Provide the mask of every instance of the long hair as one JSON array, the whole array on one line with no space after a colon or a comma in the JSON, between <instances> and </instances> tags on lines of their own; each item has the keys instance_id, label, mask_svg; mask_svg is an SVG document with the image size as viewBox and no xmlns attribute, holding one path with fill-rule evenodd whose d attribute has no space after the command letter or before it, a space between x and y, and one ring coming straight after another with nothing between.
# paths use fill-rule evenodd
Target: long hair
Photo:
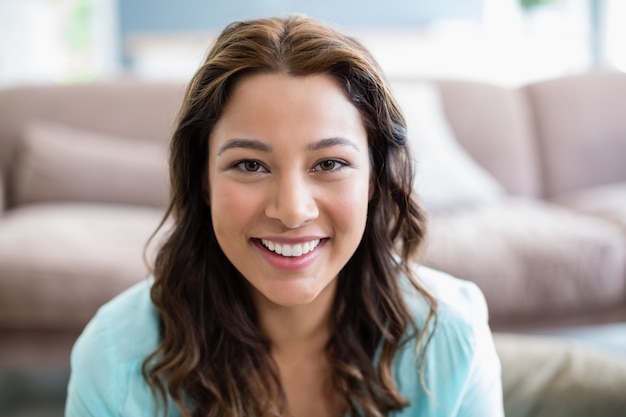
<instances>
[{"instance_id":1,"label":"long hair","mask_svg":"<svg viewBox=\"0 0 626 417\"><path fill-rule=\"evenodd\" d=\"M270 342L259 330L257 313L242 276L223 254L214 234L208 200L208 142L211 131L221 114L237 81L248 75L262 73L283 73L295 76L324 74L334 79L360 113L367 132L372 171L372 187L364 236L354 254L339 274L333 309L332 333L325 349L331 365L333 389L343 398L348 415L382 416L409 405L395 386L391 369L394 356L408 337L417 337L419 331L404 301L399 276L404 274L429 303L433 315L437 303L412 275L409 265L425 236L424 215L412 195L413 170L407 144L405 121L374 59L359 43L316 21L302 17L287 17L234 23L225 28L188 86L170 149L171 200L165 218L172 217L174 226L157 255L151 297L160 315L161 339L159 346L144 362L143 373L159 403L166 403L169 397L185 416L280 416L288 411L276 364L270 354Z\"/></svg>"}]
</instances>

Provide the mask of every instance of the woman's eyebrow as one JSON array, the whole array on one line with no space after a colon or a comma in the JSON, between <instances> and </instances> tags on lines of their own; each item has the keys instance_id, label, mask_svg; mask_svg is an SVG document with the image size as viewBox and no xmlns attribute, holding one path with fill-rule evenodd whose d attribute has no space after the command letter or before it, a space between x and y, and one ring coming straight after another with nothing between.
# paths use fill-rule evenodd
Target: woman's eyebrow
<instances>
[{"instance_id":1,"label":"woman's eyebrow","mask_svg":"<svg viewBox=\"0 0 626 417\"><path fill-rule=\"evenodd\" d=\"M271 146L258 140L250 139L230 139L223 145L219 149L217 154L218 156L230 149L237 148L242 148L256 150L266 152L271 152L272 150Z\"/></svg>"},{"instance_id":2,"label":"woman's eyebrow","mask_svg":"<svg viewBox=\"0 0 626 417\"><path fill-rule=\"evenodd\" d=\"M272 147L266 143L253 139L230 139L220 147L217 154L218 156L230 149L237 148L251 149L266 152L272 152ZM327 148L337 146L348 146L358 151L360 151L359 147L353 142L348 139L340 137L334 137L330 138L322 139L306 146L306 151L318 151Z\"/></svg>"},{"instance_id":3,"label":"woman's eyebrow","mask_svg":"<svg viewBox=\"0 0 626 417\"><path fill-rule=\"evenodd\" d=\"M316 142L307 145L306 150L309 151L316 151L327 148L335 146L348 146L353 148L357 151L360 151L359 147L353 142L348 139L340 137L331 137L333 138L328 138L320 140Z\"/></svg>"}]
</instances>

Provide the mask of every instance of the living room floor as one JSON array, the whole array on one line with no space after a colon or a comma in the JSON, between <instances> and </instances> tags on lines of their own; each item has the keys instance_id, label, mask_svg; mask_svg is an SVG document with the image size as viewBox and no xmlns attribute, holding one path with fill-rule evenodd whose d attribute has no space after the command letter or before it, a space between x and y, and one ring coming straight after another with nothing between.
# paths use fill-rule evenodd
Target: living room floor
<instances>
[{"instance_id":1,"label":"living room floor","mask_svg":"<svg viewBox=\"0 0 626 417\"><path fill-rule=\"evenodd\" d=\"M21 373L0 371L0 415L7 417L63 417L67 383L69 379L69 370L61 370Z\"/></svg>"},{"instance_id":2,"label":"living room floor","mask_svg":"<svg viewBox=\"0 0 626 417\"><path fill-rule=\"evenodd\" d=\"M0 370L0 414L4 417L63 417L66 389L69 378L69 370L59 370L21 374ZM586 344L593 348L597 348L626 357L626 323L588 326L573 328L546 330L532 332L532 334L569 339Z\"/></svg>"}]
</instances>

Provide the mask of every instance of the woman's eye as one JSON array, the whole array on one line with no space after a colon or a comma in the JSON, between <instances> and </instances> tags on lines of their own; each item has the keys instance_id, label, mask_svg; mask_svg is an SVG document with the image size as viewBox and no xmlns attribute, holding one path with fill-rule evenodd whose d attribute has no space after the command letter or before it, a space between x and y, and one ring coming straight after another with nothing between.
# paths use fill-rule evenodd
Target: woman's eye
<instances>
[{"instance_id":1,"label":"woman's eye","mask_svg":"<svg viewBox=\"0 0 626 417\"><path fill-rule=\"evenodd\" d=\"M319 162L317 165L318 168L319 166L319 170L326 171L333 171L342 167L346 165L345 164L339 161L332 159L327 159L329 160L324 160Z\"/></svg>"},{"instance_id":2,"label":"woman's eye","mask_svg":"<svg viewBox=\"0 0 626 417\"><path fill-rule=\"evenodd\" d=\"M259 162L255 160L245 160L245 161L238 162L237 167L243 171L248 172L257 172L263 168L260 162Z\"/></svg>"}]
</instances>

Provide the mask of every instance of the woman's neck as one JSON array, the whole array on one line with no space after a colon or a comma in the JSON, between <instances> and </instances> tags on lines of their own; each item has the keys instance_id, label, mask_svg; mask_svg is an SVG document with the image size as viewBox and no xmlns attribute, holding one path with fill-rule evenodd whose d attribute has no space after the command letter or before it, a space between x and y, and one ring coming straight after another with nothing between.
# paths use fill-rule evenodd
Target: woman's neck
<instances>
[{"instance_id":1,"label":"woman's neck","mask_svg":"<svg viewBox=\"0 0 626 417\"><path fill-rule=\"evenodd\" d=\"M331 367L325 349L332 331L332 309L337 283L334 281L317 296L311 303L294 307L285 307L270 303L267 299L263 301L257 300L257 306L261 329L272 343L272 356L276 363L289 408L289 416L295 417L324 416L335 416L344 414L345 405L333 388Z\"/></svg>"},{"instance_id":2,"label":"woman's neck","mask_svg":"<svg viewBox=\"0 0 626 417\"><path fill-rule=\"evenodd\" d=\"M293 355L298 353L305 354L322 353L330 337L332 321L332 309L337 283L333 281L312 301L308 304L288 307L277 305L264 298L261 294L257 294L256 303L261 331L268 337L272 344L272 352L273 356Z\"/></svg>"}]
</instances>

